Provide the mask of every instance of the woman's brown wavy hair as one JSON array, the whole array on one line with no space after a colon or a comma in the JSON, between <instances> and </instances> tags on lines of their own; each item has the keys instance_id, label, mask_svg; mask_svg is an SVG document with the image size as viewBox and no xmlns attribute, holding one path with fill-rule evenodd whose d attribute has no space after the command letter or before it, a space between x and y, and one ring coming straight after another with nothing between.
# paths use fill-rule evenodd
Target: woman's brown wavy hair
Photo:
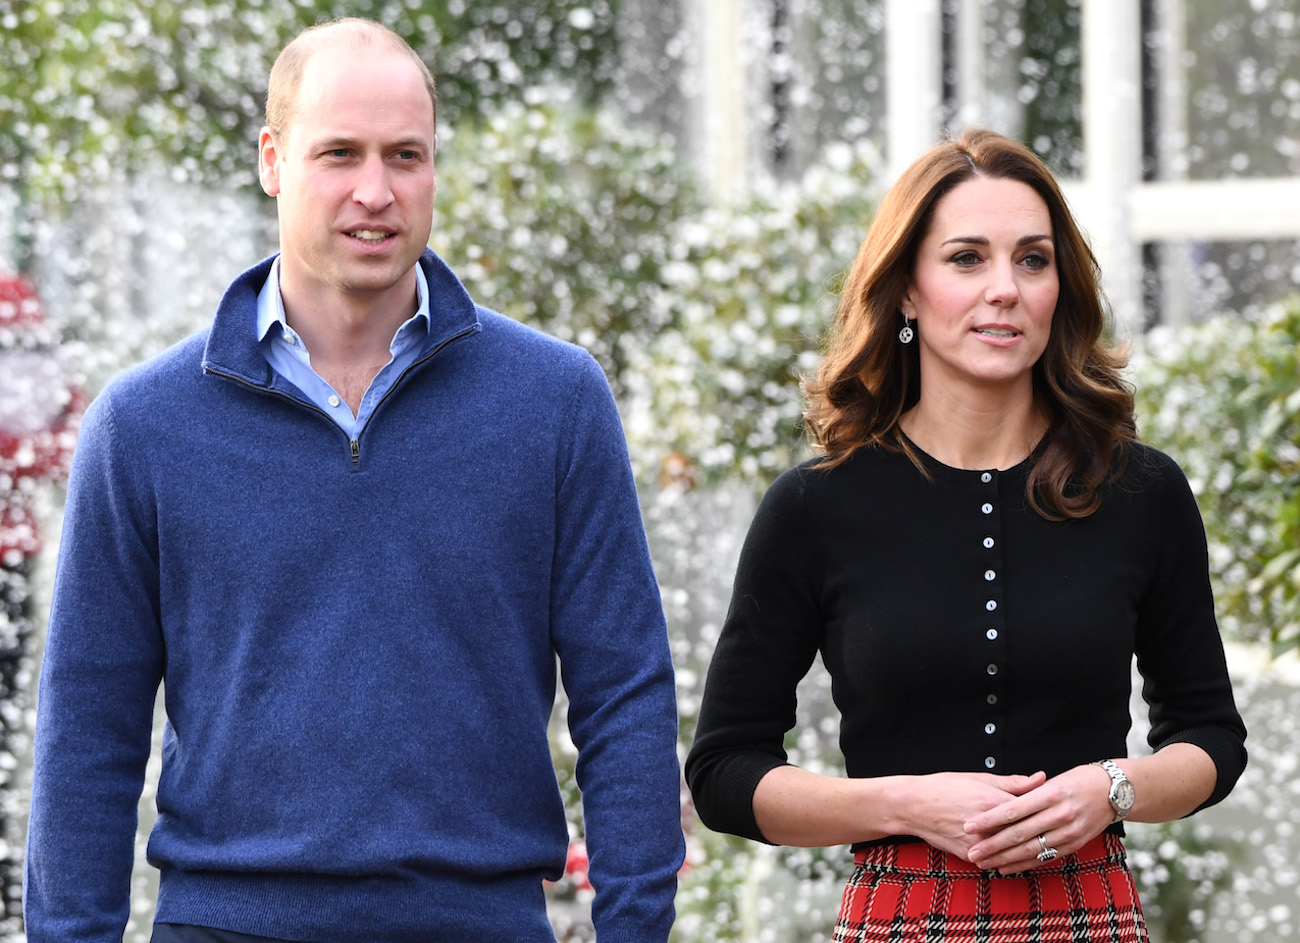
<instances>
[{"instance_id":1,"label":"woman's brown wavy hair","mask_svg":"<svg viewBox=\"0 0 1300 943\"><path fill-rule=\"evenodd\" d=\"M1096 259L1080 231L1051 172L1039 158L1021 144L987 130L968 130L954 140L944 141L910 166L884 197L847 277L822 363L815 377L804 380L806 424L824 467L836 466L865 444L907 453L921 467L900 431L899 418L920 399L920 370L917 344L902 345L896 336L903 323L900 303L911 282L920 244L928 230L937 202L960 183L976 177L1016 180L1032 187L1047 205L1051 220L1060 290L1046 349L1033 369L1034 395L1049 421L1049 432L1035 453L1026 495L1035 512L1053 521L1085 517L1098 508L1100 487L1121 467L1129 443L1136 439L1133 393L1120 376L1127 355L1102 342L1105 321Z\"/></svg>"}]
</instances>

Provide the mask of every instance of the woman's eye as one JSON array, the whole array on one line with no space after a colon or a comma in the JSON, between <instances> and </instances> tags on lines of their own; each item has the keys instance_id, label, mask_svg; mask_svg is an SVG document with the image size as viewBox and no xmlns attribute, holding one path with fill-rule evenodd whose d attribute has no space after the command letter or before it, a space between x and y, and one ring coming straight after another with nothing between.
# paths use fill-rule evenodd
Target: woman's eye
<instances>
[{"instance_id":1,"label":"woman's eye","mask_svg":"<svg viewBox=\"0 0 1300 943\"><path fill-rule=\"evenodd\" d=\"M981 261L979 255L973 251L967 250L958 253L952 257L951 261L960 266L972 266L977 264Z\"/></svg>"},{"instance_id":2,"label":"woman's eye","mask_svg":"<svg viewBox=\"0 0 1300 943\"><path fill-rule=\"evenodd\" d=\"M1050 266L1050 262L1047 257L1037 253L1028 255L1024 259L1024 264L1033 269L1043 269Z\"/></svg>"}]
</instances>

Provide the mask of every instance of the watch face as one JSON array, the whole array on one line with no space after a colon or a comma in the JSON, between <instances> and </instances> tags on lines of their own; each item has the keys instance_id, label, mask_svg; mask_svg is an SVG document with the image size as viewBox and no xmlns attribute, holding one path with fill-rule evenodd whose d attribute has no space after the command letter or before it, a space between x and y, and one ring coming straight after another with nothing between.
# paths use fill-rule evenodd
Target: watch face
<instances>
[{"instance_id":1,"label":"watch face","mask_svg":"<svg viewBox=\"0 0 1300 943\"><path fill-rule=\"evenodd\" d=\"M1112 801L1117 808L1125 811L1129 810L1133 806L1135 799L1135 790L1131 782L1126 780L1116 784L1112 796Z\"/></svg>"}]
</instances>

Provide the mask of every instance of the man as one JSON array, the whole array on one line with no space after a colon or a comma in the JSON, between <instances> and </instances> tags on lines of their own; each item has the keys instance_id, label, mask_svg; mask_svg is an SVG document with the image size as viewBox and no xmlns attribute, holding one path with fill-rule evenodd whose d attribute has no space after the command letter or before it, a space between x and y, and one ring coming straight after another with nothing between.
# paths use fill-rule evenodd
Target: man
<instances>
[{"instance_id":1,"label":"man","mask_svg":"<svg viewBox=\"0 0 1300 943\"><path fill-rule=\"evenodd\" d=\"M477 306L427 245L436 183L433 81L407 44L377 24L350 19L309 30L286 48L273 67L259 152L261 186L277 199L282 253L241 275L226 292L210 330L115 381L88 411L73 468L40 692L26 894L28 941L120 941L128 910L128 871L156 687L165 678L166 733L149 860L161 870L154 941L552 941L541 884L562 874L568 835L546 735L559 662L578 759L599 940L667 940L682 855L672 666L619 421L604 378L590 356Z\"/></svg>"}]
</instances>

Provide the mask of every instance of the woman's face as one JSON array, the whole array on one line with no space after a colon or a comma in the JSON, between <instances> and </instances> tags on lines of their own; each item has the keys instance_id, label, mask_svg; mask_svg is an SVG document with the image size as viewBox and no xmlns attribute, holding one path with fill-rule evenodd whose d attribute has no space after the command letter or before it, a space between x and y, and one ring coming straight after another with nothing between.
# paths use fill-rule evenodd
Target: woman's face
<instances>
[{"instance_id":1,"label":"woman's face","mask_svg":"<svg viewBox=\"0 0 1300 943\"><path fill-rule=\"evenodd\" d=\"M959 184L936 203L930 226L920 245L911 281L902 305L904 314L916 319L922 393L941 392L956 396L990 389L1032 391L1031 369L1046 347L1060 289L1052 227L1047 205L1030 186L1015 180L976 177Z\"/></svg>"}]
</instances>

